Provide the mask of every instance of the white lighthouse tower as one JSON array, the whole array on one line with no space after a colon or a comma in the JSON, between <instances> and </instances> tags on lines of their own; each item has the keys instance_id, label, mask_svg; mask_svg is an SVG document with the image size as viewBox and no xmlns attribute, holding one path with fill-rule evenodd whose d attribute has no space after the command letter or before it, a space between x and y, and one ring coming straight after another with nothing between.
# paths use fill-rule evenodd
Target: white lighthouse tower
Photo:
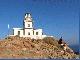
<instances>
[{"instance_id":1,"label":"white lighthouse tower","mask_svg":"<svg viewBox=\"0 0 80 60\"><path fill-rule=\"evenodd\" d=\"M24 24L24 28L27 29L33 29L32 18L30 13L26 13L28 14L25 14Z\"/></svg>"},{"instance_id":2,"label":"white lighthouse tower","mask_svg":"<svg viewBox=\"0 0 80 60\"><path fill-rule=\"evenodd\" d=\"M33 21L30 13L26 13L23 21L23 28L13 28L13 36L16 36L17 35L21 37L28 37L32 39L41 39L47 36L45 35L43 35L42 29L34 29L33 25Z\"/></svg>"},{"instance_id":3,"label":"white lighthouse tower","mask_svg":"<svg viewBox=\"0 0 80 60\"><path fill-rule=\"evenodd\" d=\"M32 18L30 13L26 13L25 16L23 25L24 29L23 27L24 31L24 35L29 37L33 35L33 23Z\"/></svg>"}]
</instances>

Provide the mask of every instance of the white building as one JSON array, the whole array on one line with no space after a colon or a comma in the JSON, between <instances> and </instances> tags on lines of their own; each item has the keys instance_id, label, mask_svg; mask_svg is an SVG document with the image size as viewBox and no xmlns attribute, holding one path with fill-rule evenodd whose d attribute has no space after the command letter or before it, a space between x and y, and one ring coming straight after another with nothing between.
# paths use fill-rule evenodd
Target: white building
<instances>
[{"instance_id":1,"label":"white building","mask_svg":"<svg viewBox=\"0 0 80 60\"><path fill-rule=\"evenodd\" d=\"M13 28L13 36L17 36L17 35L21 37L30 37L32 39L41 39L47 36L45 35L43 35L42 29L34 29L33 25L33 21L30 13L26 13L28 14L25 14L25 18L23 22L23 28Z\"/></svg>"}]
</instances>

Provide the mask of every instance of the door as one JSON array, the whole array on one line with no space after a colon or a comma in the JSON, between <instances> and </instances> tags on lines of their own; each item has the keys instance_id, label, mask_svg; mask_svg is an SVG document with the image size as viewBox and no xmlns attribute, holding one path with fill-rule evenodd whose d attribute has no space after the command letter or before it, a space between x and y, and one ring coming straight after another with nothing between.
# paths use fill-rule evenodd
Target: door
<instances>
[{"instance_id":1,"label":"door","mask_svg":"<svg viewBox=\"0 0 80 60\"><path fill-rule=\"evenodd\" d=\"M20 35L20 31L18 31L18 35Z\"/></svg>"}]
</instances>

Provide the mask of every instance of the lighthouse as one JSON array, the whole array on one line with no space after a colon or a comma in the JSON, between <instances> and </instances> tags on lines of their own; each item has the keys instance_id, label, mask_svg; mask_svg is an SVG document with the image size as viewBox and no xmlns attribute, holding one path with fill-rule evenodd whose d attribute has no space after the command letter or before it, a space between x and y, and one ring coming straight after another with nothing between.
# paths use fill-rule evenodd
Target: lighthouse
<instances>
[{"instance_id":1,"label":"lighthouse","mask_svg":"<svg viewBox=\"0 0 80 60\"><path fill-rule=\"evenodd\" d=\"M13 35L11 36L16 36L17 35L21 37L28 37L32 39L42 39L47 36L42 34L44 33L43 32L42 29L34 29L33 25L33 21L32 17L30 13L26 13L23 20L23 27L21 28L13 28Z\"/></svg>"}]
</instances>

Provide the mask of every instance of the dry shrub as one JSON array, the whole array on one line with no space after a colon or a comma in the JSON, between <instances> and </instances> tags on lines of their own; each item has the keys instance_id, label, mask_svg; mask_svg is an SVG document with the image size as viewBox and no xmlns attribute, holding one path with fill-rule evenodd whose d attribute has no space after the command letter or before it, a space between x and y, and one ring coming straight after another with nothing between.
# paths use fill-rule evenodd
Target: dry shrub
<instances>
[{"instance_id":1,"label":"dry shrub","mask_svg":"<svg viewBox=\"0 0 80 60\"><path fill-rule=\"evenodd\" d=\"M56 40L52 37L45 37L43 40L45 43L57 46L58 44L57 40Z\"/></svg>"}]
</instances>

